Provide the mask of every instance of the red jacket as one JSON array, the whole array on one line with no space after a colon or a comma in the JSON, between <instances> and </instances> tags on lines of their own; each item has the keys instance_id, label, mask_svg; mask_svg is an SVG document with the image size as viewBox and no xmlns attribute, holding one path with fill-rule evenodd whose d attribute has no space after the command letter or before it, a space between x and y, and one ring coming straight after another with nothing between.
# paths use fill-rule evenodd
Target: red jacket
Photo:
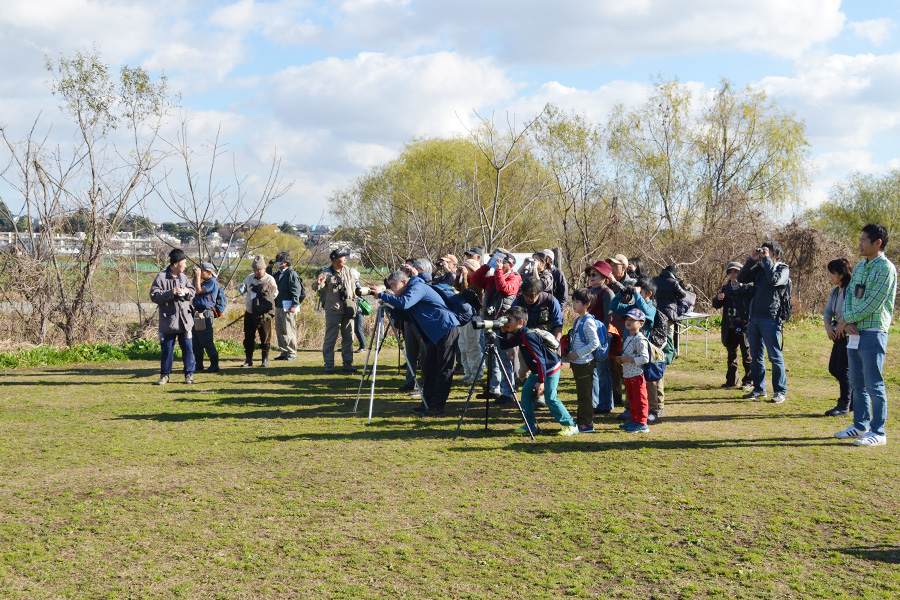
<instances>
[{"instance_id":1,"label":"red jacket","mask_svg":"<svg viewBox=\"0 0 900 600\"><path fill-rule=\"evenodd\" d=\"M486 307L490 305L496 297L500 296L510 298L508 303L504 303L507 309L512 303L514 298L518 294L522 279L520 275L514 271L505 274L501 269L495 270L494 275L486 275L491 268L487 265L483 265L469 277L469 281L484 290L483 302L483 306Z\"/></svg>"}]
</instances>

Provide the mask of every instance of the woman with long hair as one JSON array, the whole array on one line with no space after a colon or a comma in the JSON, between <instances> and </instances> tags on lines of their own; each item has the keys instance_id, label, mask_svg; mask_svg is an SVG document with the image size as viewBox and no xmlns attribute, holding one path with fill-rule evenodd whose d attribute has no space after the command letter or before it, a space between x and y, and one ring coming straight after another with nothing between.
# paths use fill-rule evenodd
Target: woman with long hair
<instances>
[{"instance_id":1,"label":"woman with long hair","mask_svg":"<svg viewBox=\"0 0 900 600\"><path fill-rule=\"evenodd\" d=\"M826 333L833 343L829 363L829 372L838 381L840 393L836 406L824 413L828 416L843 416L848 414L852 408L852 397L849 382L849 373L847 347L848 339L846 335L836 333L837 324L841 319L846 290L851 278L853 269L849 261L845 258L839 258L828 262L827 269L829 276L834 287L831 291L824 313L823 322Z\"/></svg>"}]
</instances>

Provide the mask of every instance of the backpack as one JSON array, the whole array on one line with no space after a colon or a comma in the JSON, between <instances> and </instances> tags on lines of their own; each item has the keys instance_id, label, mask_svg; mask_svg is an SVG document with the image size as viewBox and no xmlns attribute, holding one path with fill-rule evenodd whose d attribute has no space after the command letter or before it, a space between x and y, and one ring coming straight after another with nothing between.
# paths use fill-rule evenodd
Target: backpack
<instances>
[{"instance_id":1,"label":"backpack","mask_svg":"<svg viewBox=\"0 0 900 600\"><path fill-rule=\"evenodd\" d=\"M444 301L447 307L457 318L461 326L467 324L472 320L474 313L471 305L449 285L441 283L431 286L441 297Z\"/></svg>"},{"instance_id":2,"label":"backpack","mask_svg":"<svg viewBox=\"0 0 900 600\"><path fill-rule=\"evenodd\" d=\"M648 340L647 343L650 356L650 361L642 366L645 380L649 382L655 382L659 381L663 378L666 366L666 356L660 349Z\"/></svg>"},{"instance_id":3,"label":"backpack","mask_svg":"<svg viewBox=\"0 0 900 600\"><path fill-rule=\"evenodd\" d=\"M668 316L661 310L657 309L655 317L648 335L648 339L651 343L660 348L663 348L666 344L668 333Z\"/></svg>"},{"instance_id":4,"label":"backpack","mask_svg":"<svg viewBox=\"0 0 900 600\"><path fill-rule=\"evenodd\" d=\"M303 303L303 302L307 296L306 289L302 279L298 276L300 288L299 299L298 305Z\"/></svg>"},{"instance_id":5,"label":"backpack","mask_svg":"<svg viewBox=\"0 0 900 600\"><path fill-rule=\"evenodd\" d=\"M538 335L541 339L542 346L548 349L558 355L561 346L560 341L552 334L548 331L534 328L528 330Z\"/></svg>"},{"instance_id":6,"label":"backpack","mask_svg":"<svg viewBox=\"0 0 900 600\"><path fill-rule=\"evenodd\" d=\"M776 319L779 324L783 324L791 318L793 313L792 287L792 281L789 277L787 284L777 289L776 293L779 299L779 303L776 315Z\"/></svg>"},{"instance_id":7,"label":"backpack","mask_svg":"<svg viewBox=\"0 0 900 600\"><path fill-rule=\"evenodd\" d=\"M597 323L597 334L601 345L593 351L593 359L600 361L608 359L609 353L609 339L606 327L601 321L597 321L593 315L587 314L585 318L591 318ZM583 331L583 327L584 319L580 319L577 330L582 343L586 342L586 338Z\"/></svg>"},{"instance_id":8,"label":"backpack","mask_svg":"<svg viewBox=\"0 0 900 600\"><path fill-rule=\"evenodd\" d=\"M224 313L226 309L227 305L226 297L224 291L221 286L218 288L218 292L214 302L213 310L216 317L221 317Z\"/></svg>"}]
</instances>

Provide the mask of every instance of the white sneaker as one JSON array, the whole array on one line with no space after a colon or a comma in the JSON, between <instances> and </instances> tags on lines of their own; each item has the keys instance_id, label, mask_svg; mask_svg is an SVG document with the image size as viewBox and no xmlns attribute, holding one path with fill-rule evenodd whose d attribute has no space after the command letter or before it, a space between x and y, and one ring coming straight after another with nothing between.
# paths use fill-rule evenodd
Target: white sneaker
<instances>
[{"instance_id":1,"label":"white sneaker","mask_svg":"<svg viewBox=\"0 0 900 600\"><path fill-rule=\"evenodd\" d=\"M834 433L834 437L840 439L844 439L859 438L869 432L862 430L858 429L855 425L851 425L844 430Z\"/></svg>"},{"instance_id":2,"label":"white sneaker","mask_svg":"<svg viewBox=\"0 0 900 600\"><path fill-rule=\"evenodd\" d=\"M773 403L783 403L786 399L786 397L784 393L776 393L773 397L770 402Z\"/></svg>"},{"instance_id":3,"label":"white sneaker","mask_svg":"<svg viewBox=\"0 0 900 600\"><path fill-rule=\"evenodd\" d=\"M854 445L865 447L886 445L886 435L877 434L871 431L864 433L859 439L854 440Z\"/></svg>"}]
</instances>

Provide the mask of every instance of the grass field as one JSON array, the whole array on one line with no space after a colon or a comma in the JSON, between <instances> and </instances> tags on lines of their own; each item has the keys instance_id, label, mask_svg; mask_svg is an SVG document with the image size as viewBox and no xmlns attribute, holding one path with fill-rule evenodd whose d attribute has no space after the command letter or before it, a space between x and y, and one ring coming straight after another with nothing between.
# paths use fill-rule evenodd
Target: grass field
<instances>
[{"instance_id":1,"label":"grass field","mask_svg":"<svg viewBox=\"0 0 900 600\"><path fill-rule=\"evenodd\" d=\"M707 360L695 338L667 375L666 419L643 437L621 433L611 417L597 423L598 433L565 439L542 435L534 442L508 433L519 424L513 409L492 409L487 432L481 400L467 416L460 440L451 440L464 393L455 387L447 418L419 419L406 412L413 402L394 391L401 381L395 368L379 373L373 425L366 425L367 396L357 414L350 413L359 379L322 375L320 354L306 351L297 362L250 370L235 368L241 358L228 358L222 375L197 375L197 385L153 386L159 365L147 361L4 372L0 393L0 598L793 598L900 598L900 445L893 415L888 422L889 446L864 450L830 436L851 421L820 416L835 403L836 385L826 371L828 342L810 326L787 336L788 402L779 405L741 400L738 390L722 390L724 353L713 331ZM886 367L891 401L896 402L899 381L895 330ZM560 395L574 409L574 385L566 366ZM557 427L543 410L538 422L553 434ZM384 350L380 362L396 365L396 350Z\"/></svg>"}]
</instances>

